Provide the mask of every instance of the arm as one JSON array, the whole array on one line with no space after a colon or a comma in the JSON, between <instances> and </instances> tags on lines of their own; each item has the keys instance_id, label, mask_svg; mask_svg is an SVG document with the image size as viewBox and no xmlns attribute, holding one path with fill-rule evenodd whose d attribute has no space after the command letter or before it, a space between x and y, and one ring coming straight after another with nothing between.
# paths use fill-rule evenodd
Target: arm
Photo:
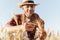
<instances>
[{"instance_id":1,"label":"arm","mask_svg":"<svg viewBox=\"0 0 60 40\"><path fill-rule=\"evenodd\" d=\"M20 16L22 15L15 15L4 27L3 29L8 32L16 32L18 30L22 29L22 27L25 27L20 23L18 22L21 22L21 19L18 18L22 18Z\"/></svg>"},{"instance_id":2,"label":"arm","mask_svg":"<svg viewBox=\"0 0 60 40\"><path fill-rule=\"evenodd\" d=\"M41 39L45 39L47 35L46 31L44 29L44 21L37 15L36 14L37 25L39 30L40 38Z\"/></svg>"},{"instance_id":3,"label":"arm","mask_svg":"<svg viewBox=\"0 0 60 40\"><path fill-rule=\"evenodd\" d=\"M41 28L44 29L44 21L40 18L38 14L35 13L35 16L36 20L35 18L36 22L36 26Z\"/></svg>"},{"instance_id":4,"label":"arm","mask_svg":"<svg viewBox=\"0 0 60 40\"><path fill-rule=\"evenodd\" d=\"M24 28L24 26L22 25L15 26L5 25L3 29L3 32L11 33L16 32L20 30L23 30Z\"/></svg>"}]
</instances>

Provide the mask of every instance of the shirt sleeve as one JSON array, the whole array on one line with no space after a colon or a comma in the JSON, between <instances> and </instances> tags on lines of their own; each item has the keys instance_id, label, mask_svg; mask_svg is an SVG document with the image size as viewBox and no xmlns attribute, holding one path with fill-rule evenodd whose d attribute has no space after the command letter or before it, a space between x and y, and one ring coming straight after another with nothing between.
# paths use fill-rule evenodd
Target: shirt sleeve
<instances>
[{"instance_id":1,"label":"shirt sleeve","mask_svg":"<svg viewBox=\"0 0 60 40\"><path fill-rule=\"evenodd\" d=\"M16 15L12 17L14 18L10 18L12 19L6 24L13 26L21 25L22 24L21 15L19 14Z\"/></svg>"},{"instance_id":2,"label":"shirt sleeve","mask_svg":"<svg viewBox=\"0 0 60 40\"><path fill-rule=\"evenodd\" d=\"M38 14L35 14L35 17L37 22L37 26L38 26L44 29L44 21L40 18Z\"/></svg>"},{"instance_id":3,"label":"shirt sleeve","mask_svg":"<svg viewBox=\"0 0 60 40\"><path fill-rule=\"evenodd\" d=\"M42 32L40 36L40 39L43 40L46 38L47 34L45 30L44 29L44 21L39 17L40 16L36 14L36 20L38 21L37 24L42 30L41 31ZM38 30L40 31L40 29ZM40 34L40 32L38 33Z\"/></svg>"},{"instance_id":4,"label":"shirt sleeve","mask_svg":"<svg viewBox=\"0 0 60 40\"><path fill-rule=\"evenodd\" d=\"M11 19L7 24L11 26L16 26L16 22L15 22L14 18L11 18Z\"/></svg>"}]
</instances>

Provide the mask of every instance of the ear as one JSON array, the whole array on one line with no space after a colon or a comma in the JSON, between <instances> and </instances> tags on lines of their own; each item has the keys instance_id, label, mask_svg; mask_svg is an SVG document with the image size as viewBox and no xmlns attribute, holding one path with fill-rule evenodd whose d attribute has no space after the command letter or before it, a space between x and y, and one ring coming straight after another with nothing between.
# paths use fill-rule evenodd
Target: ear
<instances>
[{"instance_id":1,"label":"ear","mask_svg":"<svg viewBox=\"0 0 60 40\"><path fill-rule=\"evenodd\" d=\"M24 9L22 6L21 9Z\"/></svg>"}]
</instances>

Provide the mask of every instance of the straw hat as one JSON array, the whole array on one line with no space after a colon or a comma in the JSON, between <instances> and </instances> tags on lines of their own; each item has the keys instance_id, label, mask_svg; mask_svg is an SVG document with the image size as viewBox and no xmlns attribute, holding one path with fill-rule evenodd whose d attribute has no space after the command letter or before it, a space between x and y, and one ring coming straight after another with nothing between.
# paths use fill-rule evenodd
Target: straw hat
<instances>
[{"instance_id":1,"label":"straw hat","mask_svg":"<svg viewBox=\"0 0 60 40\"><path fill-rule=\"evenodd\" d=\"M35 6L39 5L37 4L35 4L33 0L24 0L20 3L18 3L18 6L21 7L25 5L26 4L31 4Z\"/></svg>"}]
</instances>

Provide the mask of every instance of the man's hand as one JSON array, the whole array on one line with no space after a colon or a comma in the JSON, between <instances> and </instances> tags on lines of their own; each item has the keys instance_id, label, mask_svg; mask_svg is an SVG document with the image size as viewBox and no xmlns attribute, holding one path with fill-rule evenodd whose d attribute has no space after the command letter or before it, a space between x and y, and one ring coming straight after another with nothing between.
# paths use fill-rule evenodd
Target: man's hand
<instances>
[{"instance_id":1,"label":"man's hand","mask_svg":"<svg viewBox=\"0 0 60 40\"><path fill-rule=\"evenodd\" d=\"M46 38L47 34L45 30L43 29L41 29L37 28L37 32L39 35L39 39L43 40L44 39Z\"/></svg>"},{"instance_id":2,"label":"man's hand","mask_svg":"<svg viewBox=\"0 0 60 40\"><path fill-rule=\"evenodd\" d=\"M34 27L35 29L35 24L31 22L29 22L25 24L26 31L33 31Z\"/></svg>"}]
</instances>

